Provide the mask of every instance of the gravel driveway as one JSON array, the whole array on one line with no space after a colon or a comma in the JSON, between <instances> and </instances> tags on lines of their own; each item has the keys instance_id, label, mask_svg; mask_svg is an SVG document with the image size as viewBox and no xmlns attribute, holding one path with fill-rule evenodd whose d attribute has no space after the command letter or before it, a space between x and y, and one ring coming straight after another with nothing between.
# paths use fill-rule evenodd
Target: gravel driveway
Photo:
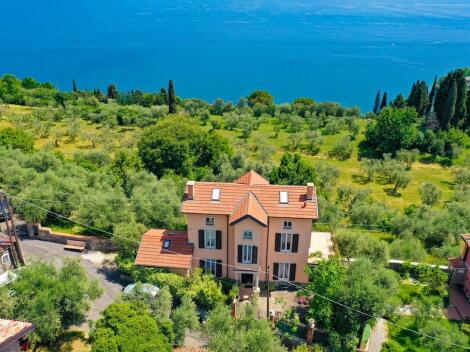
<instances>
[{"instance_id":1,"label":"gravel driveway","mask_svg":"<svg viewBox=\"0 0 470 352\"><path fill-rule=\"evenodd\" d=\"M85 321L79 326L80 330L87 331L89 330L88 320L97 320L101 311L102 311L118 297L122 291L123 287L119 279L119 273L113 262L114 255L97 252L84 252L82 253L64 250L64 245L56 243L24 238L21 242L26 261L29 262L35 257L43 260L50 261L59 266L60 266L66 257L78 258L90 277L98 279L103 290L103 295L92 303L90 310L86 313Z\"/></svg>"}]
</instances>

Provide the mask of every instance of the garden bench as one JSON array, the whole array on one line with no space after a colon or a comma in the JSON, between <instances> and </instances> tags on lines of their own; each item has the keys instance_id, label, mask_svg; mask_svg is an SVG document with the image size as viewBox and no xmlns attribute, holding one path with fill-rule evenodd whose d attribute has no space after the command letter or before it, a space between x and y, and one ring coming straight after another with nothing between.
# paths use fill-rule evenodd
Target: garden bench
<instances>
[{"instance_id":1,"label":"garden bench","mask_svg":"<svg viewBox=\"0 0 470 352\"><path fill-rule=\"evenodd\" d=\"M64 249L69 250L74 250L82 252L86 247L86 242L80 241L71 240L67 240Z\"/></svg>"}]
</instances>

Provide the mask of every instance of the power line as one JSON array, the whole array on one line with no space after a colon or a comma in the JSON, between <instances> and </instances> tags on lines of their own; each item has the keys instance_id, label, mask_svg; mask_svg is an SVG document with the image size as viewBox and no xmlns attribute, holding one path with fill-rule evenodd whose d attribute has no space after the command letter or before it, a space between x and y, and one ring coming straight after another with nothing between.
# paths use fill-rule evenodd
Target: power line
<instances>
[{"instance_id":1,"label":"power line","mask_svg":"<svg viewBox=\"0 0 470 352\"><path fill-rule=\"evenodd\" d=\"M273 274L273 278L277 278L279 282L283 282L299 289L309 292L329 302L367 317L375 320L382 319L386 321L390 324L404 330L417 334L421 336L439 341L444 341L436 336L429 335L425 333L402 326L388 319L372 315L334 300L290 281ZM123 237L87 224L81 223L50 211L27 201L19 197L10 195L10 197L18 199L25 203L50 213L56 216L78 224L85 227L91 228L100 232L123 239L130 242L140 244L139 241ZM250 268L232 265L231 264L219 263L220 264L227 267L231 267L235 269L243 270L250 269ZM450 342L452 346L458 347L466 350L470 350L470 348L462 345ZM167 252L179 255L184 255L181 253L166 249L161 249ZM267 271L260 270L257 272L267 274ZM193 257L195 259L203 259L205 258Z\"/></svg>"},{"instance_id":2,"label":"power line","mask_svg":"<svg viewBox=\"0 0 470 352\"><path fill-rule=\"evenodd\" d=\"M355 223L348 223L346 224L342 224L340 225L349 228L358 229L363 231L372 232L381 232L386 233L390 232L379 226L361 224ZM79 203L72 201L68 199L60 200L52 200L37 198L28 198L28 199L45 203L54 204L58 204L66 202L70 205L71 204L79 205ZM67 195L73 198L80 199L96 199L98 196L90 194L86 195L77 195L70 192L60 191L55 191L54 194L58 194ZM143 201L155 203L155 198L140 198L140 197L135 200L139 202ZM327 225L331 226L331 223L319 222L315 222L314 225ZM21 189L23 187L13 185L3 184L4 186ZM131 202L135 199L127 197L125 199Z\"/></svg>"}]
</instances>

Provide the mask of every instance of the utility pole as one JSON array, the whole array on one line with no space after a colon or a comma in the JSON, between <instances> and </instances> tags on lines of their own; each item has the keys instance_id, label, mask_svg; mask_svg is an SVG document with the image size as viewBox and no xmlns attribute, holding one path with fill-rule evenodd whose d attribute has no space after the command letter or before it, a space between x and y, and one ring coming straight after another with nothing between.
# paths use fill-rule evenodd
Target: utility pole
<instances>
[{"instance_id":1,"label":"utility pole","mask_svg":"<svg viewBox=\"0 0 470 352\"><path fill-rule=\"evenodd\" d=\"M6 193L0 192L0 210L2 210L5 220L8 235L10 240L12 253L17 267L25 264L24 256L21 247L20 241L16 231L16 227L14 221L13 212L9 200L5 194Z\"/></svg>"},{"instance_id":2,"label":"utility pole","mask_svg":"<svg viewBox=\"0 0 470 352\"><path fill-rule=\"evenodd\" d=\"M266 280L265 278L266 283L267 295L267 308L266 312L267 316L267 320L271 319L270 318L270 303L269 305L270 297L270 292L269 281L269 277L270 269L268 264L266 274Z\"/></svg>"}]
</instances>

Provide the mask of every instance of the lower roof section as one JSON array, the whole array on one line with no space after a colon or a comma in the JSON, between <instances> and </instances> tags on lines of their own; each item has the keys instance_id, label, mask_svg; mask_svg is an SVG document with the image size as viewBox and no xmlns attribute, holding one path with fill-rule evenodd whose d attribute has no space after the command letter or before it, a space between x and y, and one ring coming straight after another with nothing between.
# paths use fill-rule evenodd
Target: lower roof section
<instances>
[{"instance_id":1,"label":"lower roof section","mask_svg":"<svg viewBox=\"0 0 470 352\"><path fill-rule=\"evenodd\" d=\"M142 237L135 261L136 265L150 266L170 268L189 269L191 265L193 250L193 245L188 243L188 236L186 231L177 231L165 229L149 229Z\"/></svg>"}]
</instances>

